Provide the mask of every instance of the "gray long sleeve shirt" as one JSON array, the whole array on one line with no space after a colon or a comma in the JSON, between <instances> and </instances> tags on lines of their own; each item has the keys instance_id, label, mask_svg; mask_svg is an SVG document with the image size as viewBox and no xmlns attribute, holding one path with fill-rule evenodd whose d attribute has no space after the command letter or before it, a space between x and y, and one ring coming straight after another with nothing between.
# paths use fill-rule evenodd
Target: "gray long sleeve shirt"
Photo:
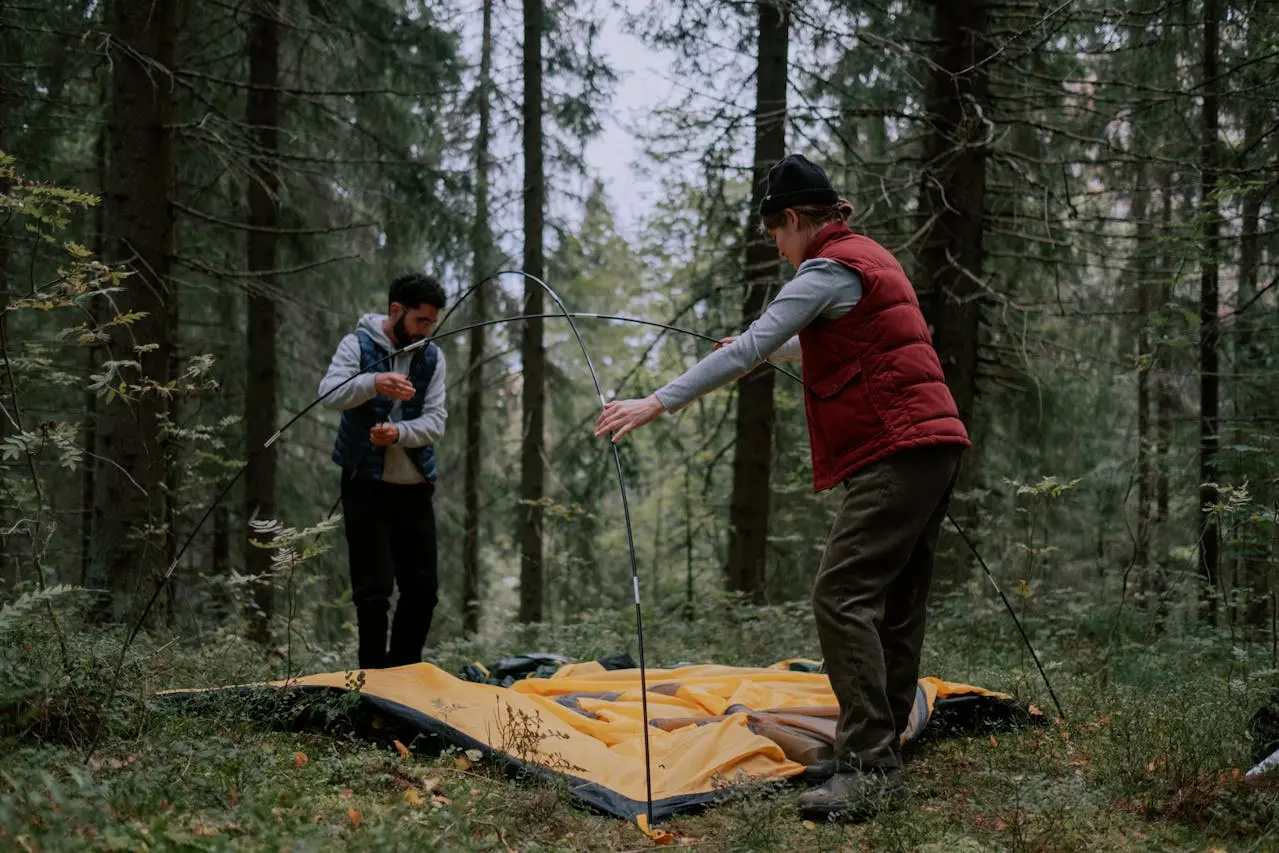
<instances>
[{"instance_id":1,"label":"gray long sleeve shirt","mask_svg":"<svg viewBox=\"0 0 1279 853\"><path fill-rule=\"evenodd\" d=\"M437 365L426 390L421 416L408 420L402 420L402 401L394 401L387 422L397 424L399 440L385 448L383 479L387 482L401 484L423 483L423 478L403 450L435 444L444 433L447 420L445 366L444 351L439 349ZM375 386L376 373L393 372L407 375L414 351L396 356L381 367L357 377L325 398L322 405L329 409L342 410L355 408L377 396ZM328 393L343 381L358 373L361 365L359 341L353 332L343 337L319 386L319 395ZM368 333L377 344L388 352L400 348L392 343L382 329L386 314L364 314L356 327Z\"/></svg>"},{"instance_id":2,"label":"gray long sleeve shirt","mask_svg":"<svg viewBox=\"0 0 1279 853\"><path fill-rule=\"evenodd\" d=\"M795 361L802 356L797 334L817 318L836 319L856 305L862 294L862 280L855 271L831 259L815 258L802 263L793 278L785 285L759 318L731 343L714 351L683 374L658 390L655 394L668 412L675 412L707 393L745 375L765 361Z\"/></svg>"}]
</instances>

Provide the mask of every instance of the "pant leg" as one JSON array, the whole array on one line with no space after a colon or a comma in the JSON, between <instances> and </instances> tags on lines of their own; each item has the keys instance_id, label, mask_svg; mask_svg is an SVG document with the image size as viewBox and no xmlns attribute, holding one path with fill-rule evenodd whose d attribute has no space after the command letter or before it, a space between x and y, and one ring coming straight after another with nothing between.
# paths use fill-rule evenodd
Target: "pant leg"
<instances>
[{"instance_id":1,"label":"pant leg","mask_svg":"<svg viewBox=\"0 0 1279 853\"><path fill-rule=\"evenodd\" d=\"M846 493L831 530L813 588L813 604L818 635L832 686L840 707L834 752L841 769L900 767L896 725L888 691L888 673L881 633L890 589L908 566L915 549L950 478L950 470L938 472L939 451L946 448L923 448L897 453L852 475L845 483Z\"/></svg>"},{"instance_id":2,"label":"pant leg","mask_svg":"<svg viewBox=\"0 0 1279 853\"><path fill-rule=\"evenodd\" d=\"M396 505L390 541L399 595L391 630L389 665L396 666L420 662L423 648L433 620L433 614L438 602L438 555L432 484L395 487Z\"/></svg>"},{"instance_id":3,"label":"pant leg","mask_svg":"<svg viewBox=\"0 0 1279 853\"><path fill-rule=\"evenodd\" d=\"M927 606L933 574L937 542L958 473L962 450L955 447L948 458L937 459L937 476L941 477L950 472L945 488L912 551L906 568L890 586L887 593L885 612L880 633L885 658L887 691L898 740L906 729L916 696L922 648L925 636Z\"/></svg>"},{"instance_id":4,"label":"pant leg","mask_svg":"<svg viewBox=\"0 0 1279 853\"><path fill-rule=\"evenodd\" d=\"M344 527L347 540L353 603L356 609L359 640L359 667L371 669L385 667L389 601L394 588L394 569L389 542L389 531L379 483L367 480L353 479L346 473L342 478L341 493Z\"/></svg>"}]
</instances>

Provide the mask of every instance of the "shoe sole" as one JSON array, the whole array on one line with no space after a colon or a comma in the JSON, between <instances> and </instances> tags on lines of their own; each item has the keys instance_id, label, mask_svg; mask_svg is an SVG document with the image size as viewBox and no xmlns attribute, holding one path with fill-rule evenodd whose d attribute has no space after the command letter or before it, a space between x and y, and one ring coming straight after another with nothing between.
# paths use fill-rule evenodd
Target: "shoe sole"
<instances>
[{"instance_id":1,"label":"shoe sole","mask_svg":"<svg viewBox=\"0 0 1279 853\"><path fill-rule=\"evenodd\" d=\"M868 820L903 804L910 796L905 788L884 792L873 799L855 807L836 805L808 806L800 804L799 811L803 819L817 821L843 821L858 822Z\"/></svg>"}]
</instances>

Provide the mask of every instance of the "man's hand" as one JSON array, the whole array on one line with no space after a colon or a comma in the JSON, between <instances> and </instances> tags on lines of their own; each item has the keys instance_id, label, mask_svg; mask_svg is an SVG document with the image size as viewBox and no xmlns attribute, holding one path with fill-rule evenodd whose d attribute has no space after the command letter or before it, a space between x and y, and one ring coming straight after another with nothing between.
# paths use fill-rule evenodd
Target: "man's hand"
<instances>
[{"instance_id":1,"label":"man's hand","mask_svg":"<svg viewBox=\"0 0 1279 853\"><path fill-rule=\"evenodd\" d=\"M395 443L399 437L399 429L397 425L393 423L383 423L373 427L370 434L371 441L376 446L387 446Z\"/></svg>"},{"instance_id":2,"label":"man's hand","mask_svg":"<svg viewBox=\"0 0 1279 853\"><path fill-rule=\"evenodd\" d=\"M718 340L712 347L716 350L731 343L736 340L736 336L728 336Z\"/></svg>"},{"instance_id":3,"label":"man's hand","mask_svg":"<svg viewBox=\"0 0 1279 853\"><path fill-rule=\"evenodd\" d=\"M647 398L607 402L596 424L595 436L601 436L612 432L612 441L616 443L629 432L652 421L666 410L656 395L651 395Z\"/></svg>"},{"instance_id":4,"label":"man's hand","mask_svg":"<svg viewBox=\"0 0 1279 853\"><path fill-rule=\"evenodd\" d=\"M401 374L388 372L375 375L375 389L378 394L400 400L408 400L414 396L415 388L405 375Z\"/></svg>"}]
</instances>

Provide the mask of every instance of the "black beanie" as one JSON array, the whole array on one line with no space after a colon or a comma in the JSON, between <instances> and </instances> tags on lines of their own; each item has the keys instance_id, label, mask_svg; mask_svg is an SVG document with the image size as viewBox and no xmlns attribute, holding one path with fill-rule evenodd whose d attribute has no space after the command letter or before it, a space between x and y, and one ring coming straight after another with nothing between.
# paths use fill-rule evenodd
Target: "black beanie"
<instances>
[{"instance_id":1,"label":"black beanie","mask_svg":"<svg viewBox=\"0 0 1279 853\"><path fill-rule=\"evenodd\" d=\"M790 154L772 166L769 172L766 194L760 204L760 216L766 216L779 212L789 207L805 205L834 205L839 201L839 197L831 185L824 170L800 154Z\"/></svg>"}]
</instances>

